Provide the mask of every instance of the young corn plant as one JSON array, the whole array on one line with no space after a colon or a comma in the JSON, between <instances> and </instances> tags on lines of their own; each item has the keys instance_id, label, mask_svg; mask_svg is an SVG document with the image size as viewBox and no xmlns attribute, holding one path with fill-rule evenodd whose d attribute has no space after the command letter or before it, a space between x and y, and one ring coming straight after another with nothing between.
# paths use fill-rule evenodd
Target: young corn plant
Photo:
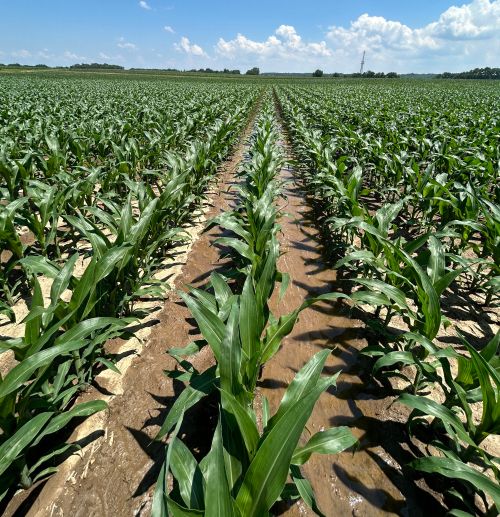
<instances>
[{"instance_id":1,"label":"young corn plant","mask_svg":"<svg viewBox=\"0 0 500 517\"><path fill-rule=\"evenodd\" d=\"M490 435L500 436L500 379L497 350L500 339L499 332L479 354L465 339L464 344L469 356L460 355L452 349L438 353L444 374L445 402L441 404L427 397L408 394L403 394L399 400L413 409L409 419L412 428L416 422L430 429L427 436L432 436L431 444L441 455L434 454L414 460L411 464L412 468L433 474L439 474L449 478L452 485L450 492L469 513L464 511L459 515L470 515L475 513L474 494L479 493L486 511L483 515L496 515L500 509L500 471L497 458L482 448L481 443ZM482 401L482 411L479 423L474 419L472 403ZM458 373L454 379L448 357L458 358Z\"/></svg>"},{"instance_id":2,"label":"young corn plant","mask_svg":"<svg viewBox=\"0 0 500 517\"><path fill-rule=\"evenodd\" d=\"M330 233L350 243L350 248L336 264L354 274L353 281L364 289L351 292L351 301L376 306L376 318L385 310L384 322L370 320L379 344L365 349L365 353L375 357L374 374L389 369L403 377L403 366L414 366L416 377L407 379L411 393L404 393L399 400L413 409L410 419L410 431L418 424L427 430L418 438L428 440L427 454L410 464L417 470L449 478L450 515L498 515L500 500L498 459L481 446L488 437L499 433L498 333L480 353L464 340L465 355L434 342L441 327L451 324L440 310L448 288L455 280L462 295L485 293L485 306L493 306L498 293L498 202L498 184L494 178L496 158L489 137L484 140L485 127L479 122L466 137L454 116L452 122L443 117L440 108L427 112L430 119L441 117L442 125L424 124L421 110L416 117L400 109L391 114L368 101L369 108L361 116L358 90L355 96L346 91L339 93L329 107L326 96L283 88L279 96L297 152L307 166L304 171L304 181L319 205L320 213L329 214ZM381 193L378 199L393 200L373 213L372 198L359 197L365 209L359 214L342 201L346 195L334 185L346 183L345 163L357 163L363 168L367 188ZM399 315L410 330L401 333L387 327L395 315ZM436 386L443 397L441 404L429 397L429 389ZM340 168L334 166L335 160L347 155ZM340 205L348 208L342 218L338 209ZM475 493L481 500L481 506L476 506ZM458 364L458 372L452 368L452 360ZM341 95L352 97L346 104Z\"/></svg>"},{"instance_id":3,"label":"young corn plant","mask_svg":"<svg viewBox=\"0 0 500 517\"><path fill-rule=\"evenodd\" d=\"M13 322L15 318L12 306L15 302L16 294L16 288L19 284L19 280L12 279L12 273L18 261L23 258L25 249L22 243L16 228L16 215L26 202L26 198L19 198L5 205L0 204L0 255L2 255L0 271L0 314L5 314Z\"/></svg>"},{"instance_id":4,"label":"young corn plant","mask_svg":"<svg viewBox=\"0 0 500 517\"><path fill-rule=\"evenodd\" d=\"M352 446L356 441L347 428L330 429L312 436L305 445L298 444L316 401L323 392L335 383L336 377L320 377L329 351L320 352L303 367L289 386L276 413L270 416L268 401L264 398L262 415L257 414L255 400L257 382L263 365L278 351L282 339L291 332L301 311L317 301L343 297L339 294L324 295L307 301L295 311L277 319L270 313L268 302L280 277L276 265L279 256L277 210L272 207L277 195L275 178L282 162L266 155L275 153L277 135L269 112L264 109L264 115L259 119L253 147L254 154L247 170L246 185L241 190L241 209L217 219L223 227L234 232L237 237L221 241L236 251L240 272L244 279L242 288L237 282L232 284L218 273L212 273L209 286L212 291L190 288L190 294L181 294L198 325L204 340L189 344L184 349L171 349L169 353L176 358L184 372L175 371L168 374L189 383L172 407L157 437L162 438L171 433L164 464L158 481L153 504L153 515L224 515L259 516L270 515L275 502L282 498L301 497L318 515L322 515L316 504L311 487L299 469L313 453L334 454ZM218 421L210 451L199 463L178 435L185 413L211 393L217 393L219 402ZM201 373L197 372L185 358L207 344L211 347L217 365ZM168 491L170 475L175 481L175 490ZM257 426L258 417L262 418L262 431ZM288 477L292 480L292 485L285 485Z\"/></svg>"},{"instance_id":5,"label":"young corn plant","mask_svg":"<svg viewBox=\"0 0 500 517\"><path fill-rule=\"evenodd\" d=\"M43 440L48 436L60 431L75 417L84 417L105 409L106 405L103 401L93 401L74 405L75 398L89 380L88 373L90 364L98 361L107 365L107 360L96 356L96 351L101 350L105 341L120 334L129 321L110 318L89 318L71 326L70 322L77 309L62 311L63 302L58 298L70 283L70 268L63 269L54 279L51 292L52 304L45 310L40 286L35 276L32 304L25 320L25 337L2 342L0 352L8 350L12 351L18 364L7 373L3 379L0 375L0 452L0 475L1 483L0 499L17 486L28 489L33 482L49 475L57 469L53 466L55 459L70 449L67 444L53 444Z\"/></svg>"}]
</instances>

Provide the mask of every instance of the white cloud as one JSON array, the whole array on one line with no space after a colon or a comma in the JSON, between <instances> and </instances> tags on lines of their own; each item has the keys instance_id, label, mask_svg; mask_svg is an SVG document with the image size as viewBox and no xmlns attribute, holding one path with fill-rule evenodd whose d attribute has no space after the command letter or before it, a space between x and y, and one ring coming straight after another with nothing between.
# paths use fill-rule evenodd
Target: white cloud
<instances>
[{"instance_id":1,"label":"white cloud","mask_svg":"<svg viewBox=\"0 0 500 517\"><path fill-rule=\"evenodd\" d=\"M412 28L398 21L388 20L379 16L362 15L347 27L335 26L330 27L327 36L333 51L340 61L346 63L360 55L363 50L367 50L369 65L373 68L387 69L391 67L405 71L442 71L446 69L460 70L476 66L496 65L500 51L500 0L474 0L468 4L451 7L441 14L438 20L422 27Z\"/></svg>"},{"instance_id":2,"label":"white cloud","mask_svg":"<svg viewBox=\"0 0 500 517\"><path fill-rule=\"evenodd\" d=\"M135 49L138 47L134 44L129 42L125 42L123 43L119 43L116 45L120 48L125 49Z\"/></svg>"},{"instance_id":3,"label":"white cloud","mask_svg":"<svg viewBox=\"0 0 500 517\"><path fill-rule=\"evenodd\" d=\"M126 41L124 37L120 37L118 41L117 46L122 49L135 50L137 49L137 47L134 43L128 42Z\"/></svg>"},{"instance_id":4,"label":"white cloud","mask_svg":"<svg viewBox=\"0 0 500 517\"><path fill-rule=\"evenodd\" d=\"M207 55L201 46L190 42L190 40L186 37L182 37L180 42L174 44L175 49L181 52L192 55L197 56L202 56L207 57Z\"/></svg>"},{"instance_id":5,"label":"white cloud","mask_svg":"<svg viewBox=\"0 0 500 517\"><path fill-rule=\"evenodd\" d=\"M331 51L328 47L325 41L310 43L303 42L302 37L298 34L293 26L287 25L281 25L273 34L263 41L254 41L239 33L233 40L226 41L221 37L216 46L216 51L221 55L231 57L235 57L241 55L252 55L263 57L278 57L282 59L300 59L309 56L320 56L327 57L332 55Z\"/></svg>"},{"instance_id":6,"label":"white cloud","mask_svg":"<svg viewBox=\"0 0 500 517\"><path fill-rule=\"evenodd\" d=\"M14 51L10 54L14 57L21 58L27 58L32 57L32 56L31 52L25 49L20 49L22 50Z\"/></svg>"},{"instance_id":7,"label":"white cloud","mask_svg":"<svg viewBox=\"0 0 500 517\"><path fill-rule=\"evenodd\" d=\"M451 7L442 13L437 20L422 27L411 27L399 21L364 13L347 26L333 25L327 31L325 41L305 41L291 25L281 25L266 39L254 40L240 33L232 40L220 38L215 46L215 52L221 62L241 66L258 64L266 70L283 71L305 71L317 67L332 71L350 72L357 71L363 50L367 51L367 67L377 71L422 72L458 71L479 66L497 66L500 53L500 0L473 0L466 4Z\"/></svg>"},{"instance_id":8,"label":"white cloud","mask_svg":"<svg viewBox=\"0 0 500 517\"><path fill-rule=\"evenodd\" d=\"M141 0L140 2L139 0L139 6L144 9L146 10L150 10L152 9L149 5L145 0Z\"/></svg>"},{"instance_id":9,"label":"white cloud","mask_svg":"<svg viewBox=\"0 0 500 517\"><path fill-rule=\"evenodd\" d=\"M488 0L475 0L469 4L466 4L459 7L453 6L448 9L440 16L438 21L430 24L424 29L429 33L438 38L463 40L472 39L484 39L494 37L498 38L500 27L500 1L496 0L491 2Z\"/></svg>"},{"instance_id":10,"label":"white cloud","mask_svg":"<svg viewBox=\"0 0 500 517\"><path fill-rule=\"evenodd\" d=\"M54 58L54 55L49 52L49 49L45 48L37 52L37 56L44 59L50 59Z\"/></svg>"},{"instance_id":11,"label":"white cloud","mask_svg":"<svg viewBox=\"0 0 500 517\"><path fill-rule=\"evenodd\" d=\"M98 57L100 60L104 60L108 62L109 63L113 63L125 61L123 55L119 54L111 54L104 52L100 51L102 52L99 52Z\"/></svg>"},{"instance_id":12,"label":"white cloud","mask_svg":"<svg viewBox=\"0 0 500 517\"><path fill-rule=\"evenodd\" d=\"M170 26L169 25L165 25L164 28L165 31L172 34L175 34L175 30Z\"/></svg>"}]
</instances>

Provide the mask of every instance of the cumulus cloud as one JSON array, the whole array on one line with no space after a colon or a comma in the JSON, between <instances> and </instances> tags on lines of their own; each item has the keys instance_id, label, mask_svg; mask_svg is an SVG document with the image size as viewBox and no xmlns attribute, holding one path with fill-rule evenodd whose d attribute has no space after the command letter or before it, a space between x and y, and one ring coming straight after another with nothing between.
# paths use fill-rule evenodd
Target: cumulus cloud
<instances>
[{"instance_id":1,"label":"cumulus cloud","mask_svg":"<svg viewBox=\"0 0 500 517\"><path fill-rule=\"evenodd\" d=\"M234 39L227 41L220 37L215 50L221 55L232 57L243 54L247 55L252 54L259 56L278 57L285 59L293 59L302 56L322 56L327 57L332 55L331 51L328 47L325 41L314 43L305 43L294 27L289 25L281 25L273 34L263 41L254 41L239 33Z\"/></svg>"},{"instance_id":2,"label":"cumulus cloud","mask_svg":"<svg viewBox=\"0 0 500 517\"><path fill-rule=\"evenodd\" d=\"M489 0L475 0L469 4L466 4L459 7L453 6L448 9L440 16L438 21L428 25L424 30L436 38L461 40L476 39L485 39L493 37L497 38L500 31L500 1L496 0L490 2Z\"/></svg>"},{"instance_id":3,"label":"cumulus cloud","mask_svg":"<svg viewBox=\"0 0 500 517\"><path fill-rule=\"evenodd\" d=\"M66 50L63 54L63 58L66 60L79 60L84 61L88 60L88 58L84 56L81 56L73 52Z\"/></svg>"},{"instance_id":4,"label":"cumulus cloud","mask_svg":"<svg viewBox=\"0 0 500 517\"><path fill-rule=\"evenodd\" d=\"M351 23L349 27L331 26L327 34L332 51L345 60L349 56L354 57L366 49L372 62L379 66L390 62L401 65L405 63L411 64L411 59L429 63L429 71L438 66L443 66L454 57L453 67L480 66L500 51L500 0L474 0L468 4L451 7L441 14L438 20L422 27L412 28L398 21L387 20L383 17L364 14ZM464 62L464 57L469 57L469 63Z\"/></svg>"},{"instance_id":5,"label":"cumulus cloud","mask_svg":"<svg viewBox=\"0 0 500 517\"><path fill-rule=\"evenodd\" d=\"M139 6L143 9L147 10L151 10L152 9L149 5L145 0L141 0L140 2L139 0Z\"/></svg>"},{"instance_id":6,"label":"cumulus cloud","mask_svg":"<svg viewBox=\"0 0 500 517\"><path fill-rule=\"evenodd\" d=\"M175 30L170 26L169 25L165 25L164 28L165 31L171 34L175 34Z\"/></svg>"},{"instance_id":7,"label":"cumulus cloud","mask_svg":"<svg viewBox=\"0 0 500 517\"><path fill-rule=\"evenodd\" d=\"M240 33L233 39L220 38L215 46L215 52L219 60L229 61L236 65L259 64L263 67L277 71L302 71L316 67L345 72L357 71L363 50L367 50L367 67L382 71L411 71L432 72L448 70L456 71L479 66L498 66L500 51L500 0L473 0L466 4L451 7L442 13L437 20L422 27L411 27L399 21L364 13L347 26L331 25L326 32L324 41L305 41L292 25L281 25L266 39L254 40Z\"/></svg>"},{"instance_id":8,"label":"cumulus cloud","mask_svg":"<svg viewBox=\"0 0 500 517\"><path fill-rule=\"evenodd\" d=\"M44 59L50 59L54 58L54 55L49 52L49 49L45 48L37 52L37 56Z\"/></svg>"},{"instance_id":9,"label":"cumulus cloud","mask_svg":"<svg viewBox=\"0 0 500 517\"><path fill-rule=\"evenodd\" d=\"M174 45L175 49L181 52L195 56L207 56L205 52L202 47L196 44L190 42L190 40L186 37L182 37L180 41Z\"/></svg>"}]
</instances>

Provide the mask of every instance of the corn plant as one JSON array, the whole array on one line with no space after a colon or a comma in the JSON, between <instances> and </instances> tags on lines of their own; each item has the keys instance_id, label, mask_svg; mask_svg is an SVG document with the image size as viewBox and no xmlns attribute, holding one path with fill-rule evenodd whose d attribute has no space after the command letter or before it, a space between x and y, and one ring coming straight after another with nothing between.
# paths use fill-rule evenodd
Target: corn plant
<instances>
[{"instance_id":1,"label":"corn plant","mask_svg":"<svg viewBox=\"0 0 500 517\"><path fill-rule=\"evenodd\" d=\"M369 97L359 88L350 90L344 85L335 85L341 89L336 92L318 89L307 91L298 87L279 87L276 95L283 111L300 162L304 183L314 201L330 245L343 254L336 264L354 287L349 295L352 302L376 307L366 320L371 328L371 344L362 351L373 358L373 375L395 375L408 381L399 401L413 409L408 423L410 431L426 429L417 436L429 447L410 464L414 469L448 478L447 491L452 515L497 515L500 501L498 459L480 446L488 436L499 434L498 419L498 334L479 352L463 339L465 354L436 342L440 329L453 323L442 313L451 286L465 296L484 293L484 306L494 306L498 291L498 189L495 170L498 158L495 148L495 132L483 126L484 119L494 123L482 105L469 130L457 115L474 101L469 92L445 114L436 101L447 104L449 92L435 91L429 103L420 103L415 99L424 91L417 88L406 99L400 91L385 89L384 93L394 103L388 111L384 98L371 89ZM347 195L350 178L361 169L364 184L354 198ZM388 327L397 314L409 329L401 332ZM436 386L445 398L439 403L427 395ZM474 417L472 405L480 403L481 418ZM475 505L475 493L480 495L482 507ZM452 360L458 363L458 372L453 373ZM485 104L491 106L492 96Z\"/></svg>"},{"instance_id":2,"label":"corn plant","mask_svg":"<svg viewBox=\"0 0 500 517\"><path fill-rule=\"evenodd\" d=\"M181 294L197 323L204 340L168 352L179 361L184 373L168 372L171 376L187 381L188 385L175 402L158 434L158 440L171 433L164 464L158 481L153 504L153 516L194 512L201 515L269 515L273 504L282 497L300 497L320 515L310 484L301 476L300 467L314 453L333 454L353 445L356 441L347 428L330 429L316 434L303 447L298 444L315 403L323 391L334 384L337 376L322 378L321 373L329 351L320 352L303 367L289 386L276 413L270 417L267 399L264 404L262 433L258 430L254 396L262 366L278 351L282 339L291 332L301 311L317 301L342 297L338 292L308 300L296 310L277 319L269 312L268 301L274 290L275 283L284 277L277 272L276 262L279 256L277 210L274 205L278 192L275 178L282 162L276 150L277 133L270 112L264 109L258 122L250 162L244 167L246 183L240 190L240 209L223 215L212 222L232 231L236 236L217 240L232 248L244 280L241 289L236 281L233 285L218 273L212 273L209 285L210 291L190 287L190 294ZM198 463L184 443L178 436L185 412L217 389L219 396L219 414L210 452ZM197 372L185 358L207 344L211 347L217 365L203 372ZM180 490L167 491L170 475L176 480ZM292 480L292 486L285 486L288 475Z\"/></svg>"}]
</instances>

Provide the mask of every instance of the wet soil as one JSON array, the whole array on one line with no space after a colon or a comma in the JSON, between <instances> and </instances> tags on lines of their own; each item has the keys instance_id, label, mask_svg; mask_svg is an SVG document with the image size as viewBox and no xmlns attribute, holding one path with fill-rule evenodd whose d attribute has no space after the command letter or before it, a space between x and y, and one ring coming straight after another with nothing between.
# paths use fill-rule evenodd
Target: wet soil
<instances>
[{"instance_id":1,"label":"wet soil","mask_svg":"<svg viewBox=\"0 0 500 517\"><path fill-rule=\"evenodd\" d=\"M326 347L332 350L324 374L333 374L342 371L335 388L322 395L308 424L304 439L322 429L339 425L349 425L359 440L358 450L345 452L336 456L313 456L303 471L314 487L320 508L328 516L423 515L425 511L437 516L443 512L437 497L401 466L413 458L404 423L409 413L371 381L358 352L366 345L362 340L363 322L350 318L349 307L339 304L320 304L304 311L294 329L276 355L264 368L258 390L269 399L272 410L276 409L288 383L313 354ZM167 349L184 345L197 338L193 321L177 294L172 291L139 357L133 359L117 395L110 400L108 413L101 423L101 435L82 451L82 459L69 470L63 470L34 492L38 497L27 506L9 510L8 515L93 517L150 515L153 488L164 457L164 446L152 440L183 385L166 377L162 371L175 367L174 361L166 353ZM292 169L286 167L280 172L287 183L283 189L286 200L282 222L280 270L290 273L292 281L283 300L279 303L277 295L272 300L272 310L277 315L293 311L306 297L337 290L335 272L323 262L320 236L315 226L314 215ZM187 283L204 284L211 271L221 268L220 251L211 244L220 230L214 229L201 235L194 244L174 287L181 288ZM212 207L206 217L211 217L231 207L236 193L231 190L238 164L246 149L241 145L221 178L218 194L212 197ZM212 426L210 401L205 402L206 418L196 421L199 444L204 442ZM314 515L301 503L280 509L280 516ZM207 347L193 361L195 368L205 369L214 362Z\"/></svg>"},{"instance_id":2,"label":"wet soil","mask_svg":"<svg viewBox=\"0 0 500 517\"><path fill-rule=\"evenodd\" d=\"M303 312L293 331L283 342L283 346L273 359L266 364L260 384L262 393L267 397L273 410L277 408L285 389L297 371L316 353L326 346L333 351L326 365L324 374L333 374L342 371L335 388L322 395L308 424L304 439L321 430L334 426L348 425L359 440L359 448L353 453L352 449L335 456L314 455L303 470L315 490L319 507L328 516L422 515L421 507L439 512L441 508L430 492L422 491L402 466L412 458L404 423L408 415L406 408L397 404L370 381L369 370L365 373L359 351L366 345L361 338L364 326L361 321L349 317L349 309L339 304L324 304L311 307ZM338 290L335 272L324 263L320 236L315 224L313 211L305 201L305 195L292 169L284 168L281 174L286 183L284 192L288 203L284 210L289 215L281 220L282 230L280 241L282 253L279 269L290 274L292 282L281 304L275 297L272 309L278 316L292 311L307 297ZM285 516L315 515L300 503L282 512Z\"/></svg>"},{"instance_id":3,"label":"wet soil","mask_svg":"<svg viewBox=\"0 0 500 517\"><path fill-rule=\"evenodd\" d=\"M163 309L149 325L153 325L147 343L137 357L133 350L129 357L130 365L117 382L105 375L96 379L97 388L81 396L79 402L92 399L105 393L110 409L89 419L83 424L85 437L78 441L85 447L80 452L81 461L75 461L74 455L68 465L62 465L57 474L27 491L18 493L7 507L4 516L69 516L73 517L150 515L152 494L164 456L164 444L153 441L172 404L184 385L167 377L163 370L174 370L175 362L166 352L169 348L183 346L196 338L196 331L189 313L175 290L184 288L186 284L203 284L212 270L222 266L219 250L211 245L219 232L216 228L200 235L194 243L180 274L172 284L172 290L168 295ZM235 198L234 185L236 171L244 156L257 111L257 107L252 113L243 135L230 160L224 164L208 210L204 215L209 219L230 208ZM195 368L202 371L214 363L207 346L192 362ZM80 428L75 434L79 437L83 434Z\"/></svg>"}]
</instances>

